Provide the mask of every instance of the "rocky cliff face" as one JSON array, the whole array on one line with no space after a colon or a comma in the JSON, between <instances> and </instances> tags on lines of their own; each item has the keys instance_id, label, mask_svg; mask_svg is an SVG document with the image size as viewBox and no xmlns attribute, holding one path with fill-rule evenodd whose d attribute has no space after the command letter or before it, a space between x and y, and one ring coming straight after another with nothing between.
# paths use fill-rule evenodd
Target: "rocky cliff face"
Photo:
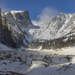
<instances>
[{"instance_id":1,"label":"rocky cliff face","mask_svg":"<svg viewBox=\"0 0 75 75\"><path fill-rule=\"evenodd\" d=\"M30 25L32 25L32 23L30 19L28 11L18 11L12 10L14 11L9 11L2 13L2 16L3 20L5 16L6 17L8 28L8 29L12 31L12 37L16 44L16 47L27 46L28 45L30 41L27 39L30 39L30 35L26 32L26 28Z\"/></svg>"},{"instance_id":2,"label":"rocky cliff face","mask_svg":"<svg viewBox=\"0 0 75 75\"><path fill-rule=\"evenodd\" d=\"M61 48L67 46L75 46L75 14L64 14L62 13L58 16L53 16L51 19L44 22L36 26L39 26L39 29L31 29L29 30L31 35L33 35L35 39L36 40L32 42L31 46L35 48L40 47L38 46L42 46L44 50L45 47L46 49L55 48L56 49L57 48Z\"/></svg>"},{"instance_id":3,"label":"rocky cliff face","mask_svg":"<svg viewBox=\"0 0 75 75\"><path fill-rule=\"evenodd\" d=\"M18 47L20 46L24 46L29 45L30 41L32 41L32 39L38 40L37 39L41 40L42 39L47 40L51 40L64 37L68 37L67 38L72 35L75 35L75 14L64 14L62 13L58 16L56 16L56 15L51 18L51 19L44 22L36 26L32 24L31 20L30 19L28 11L18 11L12 10L14 11L9 11L2 13L3 18L3 20L5 16L7 20L7 24L10 31L11 29L12 33L12 37L15 42L15 44L16 42Z\"/></svg>"},{"instance_id":4,"label":"rocky cliff face","mask_svg":"<svg viewBox=\"0 0 75 75\"><path fill-rule=\"evenodd\" d=\"M36 26L39 26L40 29L31 29L29 30L31 35L34 35L34 38L37 39L46 39L47 40L59 38L65 36L69 33L73 31L71 30L74 30L75 26L75 14L64 14L62 13L58 16L56 16L56 15L51 18L51 19L44 22Z\"/></svg>"},{"instance_id":5,"label":"rocky cliff face","mask_svg":"<svg viewBox=\"0 0 75 75\"><path fill-rule=\"evenodd\" d=\"M3 13L3 17L6 16L7 20L7 24L17 25L23 29L25 30L28 26L32 24L30 19L28 11L18 11L12 10L14 11L10 11Z\"/></svg>"}]
</instances>

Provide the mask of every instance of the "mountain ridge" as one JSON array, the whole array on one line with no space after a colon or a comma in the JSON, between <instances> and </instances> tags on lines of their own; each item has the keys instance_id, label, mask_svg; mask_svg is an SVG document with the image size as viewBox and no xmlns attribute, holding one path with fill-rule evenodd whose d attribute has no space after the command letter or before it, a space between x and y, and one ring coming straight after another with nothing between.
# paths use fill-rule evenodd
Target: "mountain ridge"
<instances>
[{"instance_id":1,"label":"mountain ridge","mask_svg":"<svg viewBox=\"0 0 75 75\"><path fill-rule=\"evenodd\" d=\"M73 16L75 16L74 14L72 15L71 14L67 14L67 15L62 13L59 16L53 16L50 20L48 20L42 23L43 23L38 25L40 28L39 30L34 30L34 31L32 30L34 33L31 33L32 35L37 33L37 35L34 36L37 36L35 38L39 39L39 38L42 38L42 39L48 39L49 41L50 39L60 38L61 36L63 37L64 36L69 33L72 28L68 29L71 26L74 27L75 22L72 23L71 19L72 20ZM39 37L38 34L40 34ZM62 34L65 34L62 36ZM67 32L65 32L67 30ZM46 34L46 36L44 36ZM70 25L70 24L72 24ZM35 32L36 32L36 33ZM41 34L40 34L41 33ZM43 35L42 35L43 34ZM46 37L47 36L47 37ZM49 37L49 38L48 38Z\"/></svg>"},{"instance_id":2,"label":"mountain ridge","mask_svg":"<svg viewBox=\"0 0 75 75\"><path fill-rule=\"evenodd\" d=\"M68 36L69 36L73 33L71 32L75 32L75 14L66 14L60 13L59 16L54 15L51 19L48 20L37 25L32 24L31 19L30 19L28 11L21 11L11 10L13 11L9 11L2 13L2 17L3 15L2 19L3 18L6 17L8 26L9 28L12 27L12 30L14 38L13 39L17 42L18 46L19 46L23 45L22 46L26 45L28 46L31 41L40 40L51 40L55 39L54 40L59 38L59 39L64 37L68 38ZM73 34L74 36L74 33Z\"/></svg>"},{"instance_id":3,"label":"mountain ridge","mask_svg":"<svg viewBox=\"0 0 75 75\"><path fill-rule=\"evenodd\" d=\"M4 24L4 19L6 16L6 21L8 22L6 22L8 26L8 29L12 31L11 34L12 32L12 37L16 44L16 47L19 47L24 46L22 47L26 46L25 47L29 44L30 40L29 42L28 40L31 36L25 31L28 26L31 25L32 25L32 23L29 16L29 12L27 11L17 11L13 10L15 11L9 11L2 13L2 19Z\"/></svg>"}]
</instances>

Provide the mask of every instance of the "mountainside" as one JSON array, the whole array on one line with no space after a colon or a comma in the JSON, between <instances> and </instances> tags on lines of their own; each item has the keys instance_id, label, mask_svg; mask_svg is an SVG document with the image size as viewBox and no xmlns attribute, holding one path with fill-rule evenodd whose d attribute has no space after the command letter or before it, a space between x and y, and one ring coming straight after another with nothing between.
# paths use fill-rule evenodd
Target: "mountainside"
<instances>
[{"instance_id":1,"label":"mountainside","mask_svg":"<svg viewBox=\"0 0 75 75\"><path fill-rule=\"evenodd\" d=\"M31 42L31 46L29 47L34 48L40 48L38 47L42 46L42 49L51 49L51 48L55 49L64 47L69 46L75 46L75 14L67 14L67 15L62 13L58 16L54 15L56 16L54 16L49 20L39 24L39 26L38 24L35 30L35 28L31 28L30 27L29 32L33 37L34 41Z\"/></svg>"},{"instance_id":2,"label":"mountainside","mask_svg":"<svg viewBox=\"0 0 75 75\"><path fill-rule=\"evenodd\" d=\"M47 40L59 38L67 35L68 33L73 32L74 34L75 24L75 14L67 14L67 15L62 13L58 16L54 15L56 16L54 16L49 20L42 23L38 25L39 27L39 29L30 29L29 31L31 35L32 35L37 39L47 39Z\"/></svg>"},{"instance_id":3,"label":"mountainside","mask_svg":"<svg viewBox=\"0 0 75 75\"><path fill-rule=\"evenodd\" d=\"M1 10L0 12L0 75L61 75L75 75L75 14L62 14L62 13L58 16L53 16L51 19L37 25L32 24L31 20L30 19L28 11L9 11L2 13L2 17L1 14ZM12 47L12 48L9 48L9 46ZM12 49L13 47L15 49ZM31 48L28 48L29 47Z\"/></svg>"},{"instance_id":4,"label":"mountainside","mask_svg":"<svg viewBox=\"0 0 75 75\"><path fill-rule=\"evenodd\" d=\"M42 40L44 42L45 40L50 40L48 41L52 40L52 44L53 42L60 44L61 42L60 43L59 41L60 39L65 42L66 41L69 39L73 40L71 39L73 38L74 40L75 32L75 14L64 14L62 13L58 15L60 16L56 16L56 15L51 18L51 19L37 25L33 25L30 19L28 11L18 11L12 10L14 11L9 11L2 13L2 15L3 21L5 16L7 20L8 29L12 31L12 37L15 42L16 44L17 42L17 47L26 46L28 46L31 41L40 40L38 41ZM57 41L59 42L56 42L55 41L55 40ZM47 41L45 42L48 43Z\"/></svg>"},{"instance_id":5,"label":"mountainside","mask_svg":"<svg viewBox=\"0 0 75 75\"><path fill-rule=\"evenodd\" d=\"M28 26L32 24L30 19L28 11L21 11L11 10L13 11L9 11L2 13L3 17L6 16L7 20L8 25L9 24L16 25L20 26L22 30L27 28Z\"/></svg>"},{"instance_id":6,"label":"mountainside","mask_svg":"<svg viewBox=\"0 0 75 75\"><path fill-rule=\"evenodd\" d=\"M27 46L28 45L30 41L29 41L31 37L26 31L25 31L28 26L31 25L32 25L32 23L30 19L28 11L18 11L12 10L14 11L9 11L2 13L2 17L3 21L5 17L6 17L8 28L8 29L12 31L12 37L16 44L16 47ZM29 40L28 41L28 39L29 39Z\"/></svg>"}]
</instances>

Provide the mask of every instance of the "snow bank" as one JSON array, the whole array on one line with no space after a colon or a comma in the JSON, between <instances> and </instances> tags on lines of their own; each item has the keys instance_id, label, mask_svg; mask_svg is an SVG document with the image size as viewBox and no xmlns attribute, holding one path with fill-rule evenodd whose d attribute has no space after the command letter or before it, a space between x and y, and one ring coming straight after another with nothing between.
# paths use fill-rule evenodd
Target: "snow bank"
<instances>
[{"instance_id":1,"label":"snow bank","mask_svg":"<svg viewBox=\"0 0 75 75\"><path fill-rule=\"evenodd\" d=\"M14 50L11 48L7 47L7 46L0 43L0 51L3 50Z\"/></svg>"}]
</instances>

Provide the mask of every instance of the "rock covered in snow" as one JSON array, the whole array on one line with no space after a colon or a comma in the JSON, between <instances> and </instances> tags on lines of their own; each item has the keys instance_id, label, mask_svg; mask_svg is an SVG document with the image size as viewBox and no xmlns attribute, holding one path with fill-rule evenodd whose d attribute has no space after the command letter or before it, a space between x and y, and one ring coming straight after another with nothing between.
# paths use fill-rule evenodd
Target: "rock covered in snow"
<instances>
[{"instance_id":1,"label":"rock covered in snow","mask_svg":"<svg viewBox=\"0 0 75 75\"><path fill-rule=\"evenodd\" d=\"M72 31L75 27L75 20L74 22L75 17L74 19L75 14L66 14L60 13L59 16L56 16L56 15L51 18L51 19L37 25L38 27L39 25L40 29L31 29L29 30L31 35L33 35L35 39L46 39L47 40L59 38L65 36Z\"/></svg>"},{"instance_id":2,"label":"rock covered in snow","mask_svg":"<svg viewBox=\"0 0 75 75\"><path fill-rule=\"evenodd\" d=\"M21 27L21 29L24 29L25 30L28 26L32 24L30 19L28 11L19 11L11 10L13 11L8 11L3 13L3 17L6 16L7 20L7 22L8 24L17 25Z\"/></svg>"},{"instance_id":3,"label":"rock covered in snow","mask_svg":"<svg viewBox=\"0 0 75 75\"><path fill-rule=\"evenodd\" d=\"M5 16L6 17L7 25L8 25L8 29L12 31L12 36L11 36L16 44L16 47L27 46L28 45L30 41L28 39L32 38L31 37L26 31L26 28L30 25L32 25L32 23L30 19L28 11L19 11L11 10L13 11L9 11L2 13L3 21Z\"/></svg>"}]
</instances>

